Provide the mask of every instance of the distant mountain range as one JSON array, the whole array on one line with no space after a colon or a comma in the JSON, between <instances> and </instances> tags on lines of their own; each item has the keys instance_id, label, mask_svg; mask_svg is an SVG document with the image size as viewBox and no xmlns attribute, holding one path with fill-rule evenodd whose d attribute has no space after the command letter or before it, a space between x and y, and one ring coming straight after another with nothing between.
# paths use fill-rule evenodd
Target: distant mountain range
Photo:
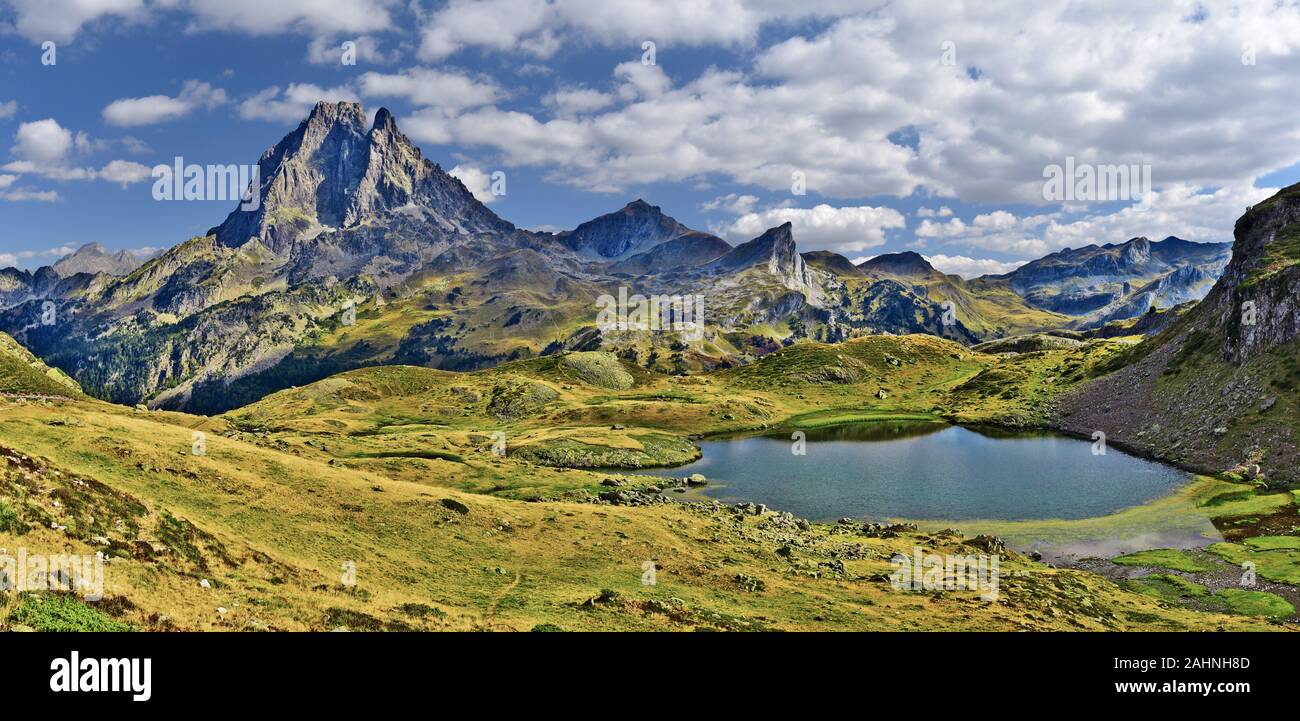
<instances>
[{"instance_id":1,"label":"distant mountain range","mask_svg":"<svg viewBox=\"0 0 1300 721\"><path fill-rule=\"evenodd\" d=\"M805 338L836 341L864 334L926 332L969 344L1041 329L1094 325L1203 296L1226 261L1229 246L1165 239L1062 251L1003 275L968 280L939 272L915 252L882 255L857 265L834 252L799 253L788 222L738 246L686 226L641 199L559 234L519 230L473 197L462 183L422 155L382 108L371 125L357 103L319 103L299 126L261 156L258 208L232 211L220 225L145 262L91 245L37 272L0 270L0 329L13 335L40 358L74 377L88 393L115 401L204 412L221 411L350 368L393 362L461 370L559 350L605 348L666 372L734 365ZM700 339L595 328L596 299L621 287L642 293L704 295L707 331ZM57 306L53 321L42 315L45 300Z\"/></svg>"},{"instance_id":2,"label":"distant mountain range","mask_svg":"<svg viewBox=\"0 0 1300 721\"><path fill-rule=\"evenodd\" d=\"M1083 318L1086 326L1139 316L1154 307L1165 308L1203 298L1223 271L1231 256L1231 243L1196 243L1170 236L1160 242L1138 237L1121 244L1092 245L1078 249L1065 249L1028 263L1003 276L1015 291L1036 307Z\"/></svg>"}]
</instances>

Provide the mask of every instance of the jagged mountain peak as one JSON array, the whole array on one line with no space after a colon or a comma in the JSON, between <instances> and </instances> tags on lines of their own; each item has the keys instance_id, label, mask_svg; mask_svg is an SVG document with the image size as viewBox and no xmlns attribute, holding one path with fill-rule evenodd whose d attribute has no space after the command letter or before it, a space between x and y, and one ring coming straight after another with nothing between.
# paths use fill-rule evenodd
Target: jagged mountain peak
<instances>
[{"instance_id":1,"label":"jagged mountain peak","mask_svg":"<svg viewBox=\"0 0 1300 721\"><path fill-rule=\"evenodd\" d=\"M62 277L68 277L81 273L95 274L100 273L118 276L127 275L141 265L141 261L127 251L111 253L103 246L97 242L91 242L82 246L72 253L65 256L51 266L54 273Z\"/></svg>"},{"instance_id":2,"label":"jagged mountain peak","mask_svg":"<svg viewBox=\"0 0 1300 721\"><path fill-rule=\"evenodd\" d=\"M277 255L288 252L295 242L327 230L354 227L405 206L417 206L428 212L441 230L467 234L514 229L475 199L462 183L425 158L398 128L395 118L386 108L379 108L372 126L367 126L365 111L359 102L319 102L297 128L261 156L259 163L260 182L258 201L253 208L237 207L221 225L211 231L223 246L241 246L256 237Z\"/></svg>"},{"instance_id":3,"label":"jagged mountain peak","mask_svg":"<svg viewBox=\"0 0 1300 721\"><path fill-rule=\"evenodd\" d=\"M1122 261L1130 265L1139 265L1145 263L1151 259L1151 243L1146 237L1137 237L1127 241L1123 246Z\"/></svg>"},{"instance_id":4,"label":"jagged mountain peak","mask_svg":"<svg viewBox=\"0 0 1300 721\"><path fill-rule=\"evenodd\" d=\"M342 123L354 125L364 129L366 122L363 106L358 102L340 101L336 102L324 101L318 101L302 124L309 126L316 125L331 125ZM387 113L386 109L381 111Z\"/></svg>"},{"instance_id":5,"label":"jagged mountain peak","mask_svg":"<svg viewBox=\"0 0 1300 721\"><path fill-rule=\"evenodd\" d=\"M793 236L791 222L786 223L769 229L761 235L734 248L731 252L714 262L715 267L733 270L765 263L774 263L780 266L804 266L803 258L798 254Z\"/></svg>"},{"instance_id":6,"label":"jagged mountain peak","mask_svg":"<svg viewBox=\"0 0 1300 721\"><path fill-rule=\"evenodd\" d=\"M823 294L813 272L797 249L790 221L769 229L759 236L736 247L730 252L709 264L706 268L715 273L733 273L756 267L764 268L770 274L777 277L786 288L803 292L807 297L810 304L817 305L821 303Z\"/></svg>"},{"instance_id":7,"label":"jagged mountain peak","mask_svg":"<svg viewBox=\"0 0 1300 721\"><path fill-rule=\"evenodd\" d=\"M617 211L600 216L579 225L572 231L560 234L561 240L570 248L581 255L595 260L622 260L647 251L656 245L695 231L663 213L660 208L638 198Z\"/></svg>"}]
</instances>

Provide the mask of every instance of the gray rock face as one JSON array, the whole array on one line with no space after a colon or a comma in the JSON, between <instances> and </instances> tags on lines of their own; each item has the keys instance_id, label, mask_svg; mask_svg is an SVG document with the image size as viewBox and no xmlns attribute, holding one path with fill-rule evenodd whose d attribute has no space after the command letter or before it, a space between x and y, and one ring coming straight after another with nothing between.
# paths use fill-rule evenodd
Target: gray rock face
<instances>
[{"instance_id":1,"label":"gray rock face","mask_svg":"<svg viewBox=\"0 0 1300 721\"><path fill-rule=\"evenodd\" d=\"M1168 309L1182 304L1202 300L1223 273L1229 260L1227 255L1220 259L1204 264L1179 266L1150 282L1135 289L1127 281L1119 298L1089 315L1077 327L1084 328L1098 327L1110 321L1140 317L1153 309Z\"/></svg>"},{"instance_id":2,"label":"gray rock face","mask_svg":"<svg viewBox=\"0 0 1300 721\"><path fill-rule=\"evenodd\" d=\"M1257 206L1238 220L1234 232L1237 238L1233 256L1224 274L1221 294L1217 299L1217 311L1225 329L1224 357L1235 363L1242 363L1300 336L1300 266L1297 262L1297 239L1300 235L1300 189L1293 186Z\"/></svg>"}]
</instances>

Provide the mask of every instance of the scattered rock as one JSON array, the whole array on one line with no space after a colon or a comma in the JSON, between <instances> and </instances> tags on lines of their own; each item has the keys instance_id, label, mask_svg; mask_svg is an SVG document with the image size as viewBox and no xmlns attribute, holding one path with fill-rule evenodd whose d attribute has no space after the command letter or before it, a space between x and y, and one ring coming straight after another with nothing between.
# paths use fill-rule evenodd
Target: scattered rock
<instances>
[{"instance_id":1,"label":"scattered rock","mask_svg":"<svg viewBox=\"0 0 1300 721\"><path fill-rule=\"evenodd\" d=\"M972 546L991 554L998 554L1006 552L1005 542L996 536L981 534L970 540L966 541L964 545Z\"/></svg>"},{"instance_id":2,"label":"scattered rock","mask_svg":"<svg viewBox=\"0 0 1300 721\"><path fill-rule=\"evenodd\" d=\"M454 499L448 498L444 498L440 502L443 507L453 511L462 515L466 515L470 513L470 508L465 504Z\"/></svg>"},{"instance_id":3,"label":"scattered rock","mask_svg":"<svg viewBox=\"0 0 1300 721\"><path fill-rule=\"evenodd\" d=\"M863 525L860 530L861 535L871 538L893 538L902 533L913 533L918 530L917 525L910 523L880 523L870 522Z\"/></svg>"}]
</instances>

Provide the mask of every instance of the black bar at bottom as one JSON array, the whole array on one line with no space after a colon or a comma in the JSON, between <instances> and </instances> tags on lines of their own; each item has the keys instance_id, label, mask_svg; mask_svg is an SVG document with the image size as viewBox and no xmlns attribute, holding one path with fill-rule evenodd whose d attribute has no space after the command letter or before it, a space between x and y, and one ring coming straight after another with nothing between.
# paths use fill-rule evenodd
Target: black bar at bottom
<instances>
[{"instance_id":1,"label":"black bar at bottom","mask_svg":"<svg viewBox=\"0 0 1300 721\"><path fill-rule=\"evenodd\" d=\"M546 689L550 700L606 681L631 688L693 679L706 683L709 676L753 670L754 693L777 690L766 682L774 674L793 683L846 684L841 690L917 692L948 681L960 685L985 680L998 695L1037 685L1066 701L1122 708L1130 701L1277 701L1291 706L1296 685L1295 638L1292 634L950 634L540 634L30 634L0 634L0 677L9 699L23 697L50 711L72 703L80 707L133 706L204 710L203 699L219 699L224 710L270 701L300 709L337 709L338 703L382 695L386 701L427 701L430 694L483 691L507 697L523 688ZM149 659L148 692L117 691L51 690L61 658L70 665L74 654L85 669L117 673L124 664L99 664L100 659L139 660L134 680L142 680L143 659Z\"/></svg>"}]
</instances>

